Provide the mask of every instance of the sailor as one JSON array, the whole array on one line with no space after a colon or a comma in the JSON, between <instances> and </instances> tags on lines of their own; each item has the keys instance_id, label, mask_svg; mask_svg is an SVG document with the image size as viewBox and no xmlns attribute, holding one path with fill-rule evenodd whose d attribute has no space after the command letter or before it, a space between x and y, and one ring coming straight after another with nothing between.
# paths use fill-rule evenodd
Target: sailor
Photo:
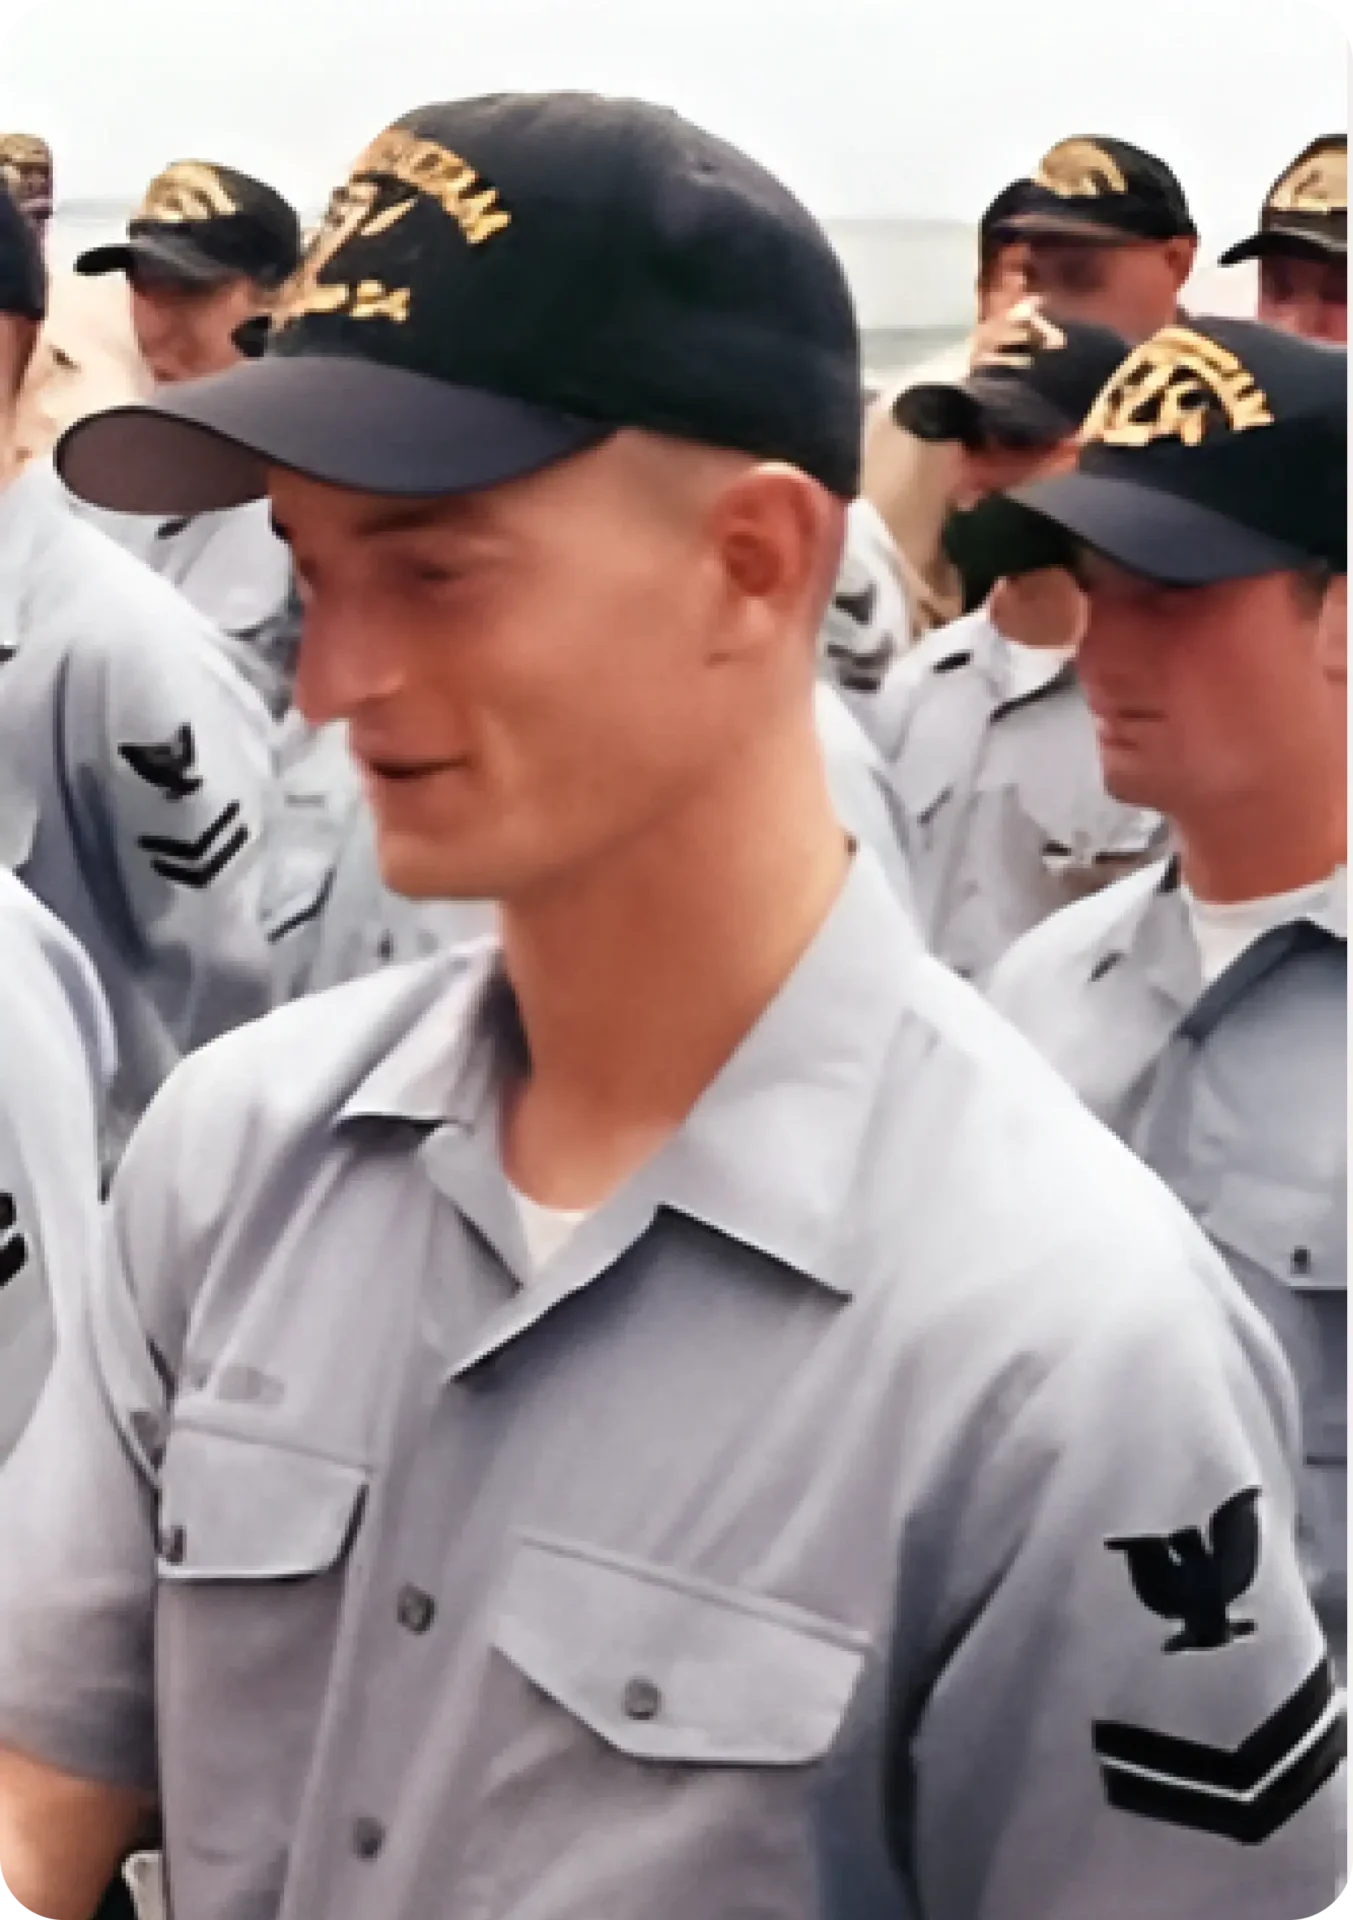
<instances>
[{"instance_id":1,"label":"sailor","mask_svg":"<svg viewBox=\"0 0 1353 1920\"><path fill-rule=\"evenodd\" d=\"M1340 1711L1292 1543L1288 1389L1269 1332L1181 1208L979 999L927 954L870 854L850 848L825 780L814 709L818 641L859 470L859 335L839 260L809 213L754 162L661 108L576 95L498 96L414 111L368 147L264 358L217 385L78 427L60 454L68 483L116 505L230 504L267 486L308 598L296 697L313 720L346 721L371 794L386 875L409 895L500 900L501 937L290 1005L184 1065L123 1161L88 1339L69 1349L0 1487L0 1855L17 1898L61 1920L89 1905L158 1794L174 1905L193 1920L285 1912L303 1919L727 1920L819 1912L812 1821L833 1755L846 1767L832 1832L882 1877L851 1919L1313 1912L1338 1886ZM1140 1777L1166 1749L1176 1778Z\"/></svg>"},{"instance_id":2,"label":"sailor","mask_svg":"<svg viewBox=\"0 0 1353 1920\"><path fill-rule=\"evenodd\" d=\"M927 637L878 695L879 735L903 807L907 862L920 924L935 954L979 984L1010 945L1048 914L1143 863L1164 845L1161 821L1147 809L1124 806L1106 794L1074 658L1084 623L1084 600L1065 569L1034 567L1041 555L1014 550L1020 577L1001 579L1002 516L969 541L987 563L986 599L975 612ZM1126 343L1110 330L1062 319L1030 301L984 332L972 372L963 383L920 385L901 397L902 419L918 438L954 447L961 464L960 520L984 526L985 507L1001 487L1074 464L1079 426L1127 352Z\"/></svg>"},{"instance_id":3,"label":"sailor","mask_svg":"<svg viewBox=\"0 0 1353 1920\"><path fill-rule=\"evenodd\" d=\"M273 779L271 723L254 694L223 661L213 631L180 596L69 511L56 476L45 462L19 469L15 436L16 401L41 324L44 280L36 239L9 197L0 193L0 866L11 868L75 936L95 967L114 1020L119 1059L109 1112L110 1157L175 1062L191 1048L264 1010L270 999L268 949L258 922L263 874L261 842Z\"/></svg>"},{"instance_id":4,"label":"sailor","mask_svg":"<svg viewBox=\"0 0 1353 1920\"><path fill-rule=\"evenodd\" d=\"M1127 806L1156 808L1169 820L1178 855L1049 920L1008 955L991 989L998 1005L1038 1044L1093 1109L1172 1187L1213 1238L1284 1343L1301 1391L1305 1443L1301 1511L1304 1560L1328 1638L1342 1661L1346 1635L1346 806L1344 697L1330 698L1347 643L1331 631L1346 620L1346 355L1247 321L1214 320L1168 329L1130 358L1094 413L1077 470L1023 489L1017 498L1076 539L1091 621L1077 657L1109 789Z\"/></svg>"},{"instance_id":5,"label":"sailor","mask_svg":"<svg viewBox=\"0 0 1353 1920\"><path fill-rule=\"evenodd\" d=\"M300 227L297 213L272 187L229 167L202 161L177 161L156 177L131 220L126 241L85 251L75 263L82 277L125 276L139 349L155 383L162 386L227 371L252 348L248 328L268 311L300 260ZM224 637L231 657L277 716L287 708L299 623L288 561L260 503L249 503L232 511L160 516L97 515L95 523L178 588Z\"/></svg>"},{"instance_id":6,"label":"sailor","mask_svg":"<svg viewBox=\"0 0 1353 1920\"><path fill-rule=\"evenodd\" d=\"M1348 189L1347 134L1343 132L1315 139L1281 174L1264 201L1258 230L1223 253L1220 265L1229 266L1251 259L1258 260L1260 281L1258 317L1268 324L1316 340L1343 344L1347 342L1347 211Z\"/></svg>"}]
</instances>

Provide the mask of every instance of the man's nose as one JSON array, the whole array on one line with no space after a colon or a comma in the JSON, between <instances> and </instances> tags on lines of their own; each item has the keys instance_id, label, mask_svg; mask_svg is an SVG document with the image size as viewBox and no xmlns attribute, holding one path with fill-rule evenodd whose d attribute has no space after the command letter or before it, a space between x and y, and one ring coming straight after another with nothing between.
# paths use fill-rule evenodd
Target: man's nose
<instances>
[{"instance_id":1,"label":"man's nose","mask_svg":"<svg viewBox=\"0 0 1353 1920\"><path fill-rule=\"evenodd\" d=\"M396 641L382 633L378 625L351 611L312 603L304 611L294 690L294 704L313 726L352 718L366 708L401 691L405 678Z\"/></svg>"}]
</instances>

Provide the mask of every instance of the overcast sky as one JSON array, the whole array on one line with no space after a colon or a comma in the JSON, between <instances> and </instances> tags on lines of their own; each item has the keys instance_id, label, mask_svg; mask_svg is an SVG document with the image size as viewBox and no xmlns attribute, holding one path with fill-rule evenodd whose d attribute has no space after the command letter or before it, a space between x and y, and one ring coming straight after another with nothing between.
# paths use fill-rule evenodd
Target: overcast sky
<instances>
[{"instance_id":1,"label":"overcast sky","mask_svg":"<svg viewBox=\"0 0 1353 1920\"><path fill-rule=\"evenodd\" d=\"M708 0L174 0L0 0L5 31L0 125L46 133L57 149L63 196L132 196L169 158L208 157L263 175L308 207L321 203L358 151L391 119L424 101L492 90L580 87L660 99L748 149L779 172L823 218L921 216L972 219L1004 181L1029 169L1052 140L1074 133L1114 133L1164 154L1181 174L1206 237L1222 240L1246 228L1270 179L1311 136L1345 123L1350 51L1332 10L1350 1L1202 0Z\"/></svg>"}]
</instances>

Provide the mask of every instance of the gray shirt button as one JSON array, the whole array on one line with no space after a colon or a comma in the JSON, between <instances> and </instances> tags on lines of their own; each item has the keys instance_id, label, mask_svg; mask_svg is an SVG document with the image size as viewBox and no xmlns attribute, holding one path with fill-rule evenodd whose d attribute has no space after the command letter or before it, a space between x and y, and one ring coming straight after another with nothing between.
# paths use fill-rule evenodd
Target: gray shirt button
<instances>
[{"instance_id":1,"label":"gray shirt button","mask_svg":"<svg viewBox=\"0 0 1353 1920\"><path fill-rule=\"evenodd\" d=\"M182 1526L175 1525L165 1529L161 1536L160 1545L160 1555L166 1564L178 1566L183 1563L186 1553L186 1533Z\"/></svg>"},{"instance_id":2,"label":"gray shirt button","mask_svg":"<svg viewBox=\"0 0 1353 1920\"><path fill-rule=\"evenodd\" d=\"M636 1720L652 1720L659 1714L663 1705L663 1697L661 1691L653 1681L644 1677L634 1677L627 1682L622 1699L623 1712L629 1717Z\"/></svg>"},{"instance_id":3,"label":"gray shirt button","mask_svg":"<svg viewBox=\"0 0 1353 1920\"><path fill-rule=\"evenodd\" d=\"M436 1603L430 1595L413 1585L406 1585L400 1592L397 1609L399 1623L410 1632L416 1634L426 1633L433 1623L436 1612Z\"/></svg>"},{"instance_id":4,"label":"gray shirt button","mask_svg":"<svg viewBox=\"0 0 1353 1920\"><path fill-rule=\"evenodd\" d=\"M379 1820L366 1816L360 1816L353 1820L351 1830L351 1842L353 1851L359 1859L368 1860L376 1858L384 1846L386 1835L385 1828Z\"/></svg>"}]
</instances>

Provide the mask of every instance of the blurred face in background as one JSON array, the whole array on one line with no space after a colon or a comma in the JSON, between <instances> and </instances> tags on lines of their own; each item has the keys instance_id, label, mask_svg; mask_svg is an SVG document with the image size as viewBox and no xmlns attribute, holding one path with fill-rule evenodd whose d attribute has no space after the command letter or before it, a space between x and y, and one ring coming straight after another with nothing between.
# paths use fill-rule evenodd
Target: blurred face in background
<instances>
[{"instance_id":1,"label":"blurred face in background","mask_svg":"<svg viewBox=\"0 0 1353 1920\"><path fill-rule=\"evenodd\" d=\"M140 353L157 384L170 384L203 377L232 368L242 358L233 337L238 327L264 309L268 300L248 278L238 277L208 285L171 279L137 266L132 269L130 284L133 324Z\"/></svg>"},{"instance_id":2,"label":"blurred face in background","mask_svg":"<svg viewBox=\"0 0 1353 1920\"><path fill-rule=\"evenodd\" d=\"M985 261L978 286L978 320L984 322L1002 317L1024 298L1028 290L1027 278L1029 259L1029 247L1023 240L1013 240L995 248Z\"/></svg>"},{"instance_id":3,"label":"blurred face in background","mask_svg":"<svg viewBox=\"0 0 1353 1920\"><path fill-rule=\"evenodd\" d=\"M1258 318L1268 325L1312 340L1340 344L1347 343L1347 258L1342 255L1283 251L1269 254L1260 259L1260 287Z\"/></svg>"},{"instance_id":4,"label":"blurred face in background","mask_svg":"<svg viewBox=\"0 0 1353 1920\"><path fill-rule=\"evenodd\" d=\"M1038 236L1031 238L1027 272L1028 292L1041 298L1046 306L1068 319L1108 327L1136 345L1175 319L1182 289L1192 270L1197 242L1182 237L1163 242L1100 243L1093 240Z\"/></svg>"}]
</instances>

